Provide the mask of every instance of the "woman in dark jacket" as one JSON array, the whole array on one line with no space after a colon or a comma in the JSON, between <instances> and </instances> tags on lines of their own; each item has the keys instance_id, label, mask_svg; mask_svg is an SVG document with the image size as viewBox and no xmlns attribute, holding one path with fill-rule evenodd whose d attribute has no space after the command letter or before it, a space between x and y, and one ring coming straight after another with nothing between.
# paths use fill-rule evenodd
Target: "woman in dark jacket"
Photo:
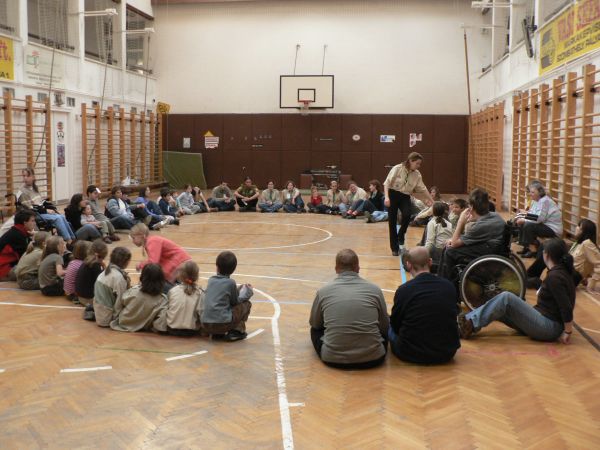
<instances>
[{"instance_id":1,"label":"woman in dark jacket","mask_svg":"<svg viewBox=\"0 0 600 450\"><path fill-rule=\"evenodd\" d=\"M459 314L458 320L461 337L466 339L493 321L500 321L535 340L552 342L558 339L565 344L569 343L573 325L573 312L575 304L575 285L573 281L573 258L569 253L565 243L561 239L555 238L544 243L543 259L548 269L548 273L538 293L536 306L532 306L517 296L509 292L503 292L492 299L482 306L468 313Z\"/></svg>"},{"instance_id":2,"label":"woman in dark jacket","mask_svg":"<svg viewBox=\"0 0 600 450\"><path fill-rule=\"evenodd\" d=\"M82 194L79 193L72 196L69 204L65 209L65 216L75 233L76 238L80 240L92 240L103 237L100 231L96 226L91 224L81 225L81 213L87 202L83 198Z\"/></svg>"},{"instance_id":3,"label":"woman in dark jacket","mask_svg":"<svg viewBox=\"0 0 600 450\"><path fill-rule=\"evenodd\" d=\"M383 188L381 184L378 180L371 180L369 183L369 197L364 200L357 200L349 207L352 211L351 215L355 217L361 215L365 212L372 213L375 211L384 211L384 204L383 206L384 199Z\"/></svg>"}]
</instances>

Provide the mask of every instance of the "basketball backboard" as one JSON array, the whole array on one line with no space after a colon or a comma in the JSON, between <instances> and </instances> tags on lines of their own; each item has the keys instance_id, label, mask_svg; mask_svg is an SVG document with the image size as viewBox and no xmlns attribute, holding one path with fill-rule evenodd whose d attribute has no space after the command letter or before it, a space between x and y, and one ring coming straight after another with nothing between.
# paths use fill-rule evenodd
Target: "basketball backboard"
<instances>
[{"instance_id":1,"label":"basketball backboard","mask_svg":"<svg viewBox=\"0 0 600 450\"><path fill-rule=\"evenodd\" d=\"M290 108L301 109L304 103L308 102L310 108L334 108L334 75L280 75L280 108Z\"/></svg>"}]
</instances>

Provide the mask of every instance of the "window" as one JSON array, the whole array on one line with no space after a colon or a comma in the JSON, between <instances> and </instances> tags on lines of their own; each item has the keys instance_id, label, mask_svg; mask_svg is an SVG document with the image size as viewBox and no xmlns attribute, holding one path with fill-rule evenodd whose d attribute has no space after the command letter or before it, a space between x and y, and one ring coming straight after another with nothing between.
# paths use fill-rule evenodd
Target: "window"
<instances>
[{"instance_id":1,"label":"window","mask_svg":"<svg viewBox=\"0 0 600 450\"><path fill-rule=\"evenodd\" d=\"M3 88L3 96L10 95L11 98L15 98L15 92L14 88L4 87Z\"/></svg>"},{"instance_id":2,"label":"window","mask_svg":"<svg viewBox=\"0 0 600 450\"><path fill-rule=\"evenodd\" d=\"M62 106L64 103L64 93L55 91L54 94L54 104L57 106Z\"/></svg>"},{"instance_id":3,"label":"window","mask_svg":"<svg viewBox=\"0 0 600 450\"><path fill-rule=\"evenodd\" d=\"M127 69L138 71L145 74L147 68L149 45L149 34L126 34ZM148 18L133 10L128 7L126 15L126 31L137 30L143 31L146 28L152 28L153 20ZM147 73L152 73L149 69Z\"/></svg>"},{"instance_id":4,"label":"window","mask_svg":"<svg viewBox=\"0 0 600 450\"><path fill-rule=\"evenodd\" d=\"M525 39L523 23L524 19L526 21L527 27L531 27L535 24L534 20L535 8L535 0L526 0L517 5L513 4L512 8L511 27L512 25L511 36L512 39L511 44L511 50L516 45L520 43Z\"/></svg>"},{"instance_id":5,"label":"window","mask_svg":"<svg viewBox=\"0 0 600 450\"><path fill-rule=\"evenodd\" d=\"M45 102L47 100L48 96L46 93L39 93L38 91L37 96L37 101L40 102Z\"/></svg>"},{"instance_id":6,"label":"window","mask_svg":"<svg viewBox=\"0 0 600 450\"><path fill-rule=\"evenodd\" d=\"M118 17L108 16L99 16L95 17L85 17L85 55L90 58L105 62L111 65L116 65L118 62L119 45L115 45L115 36L119 36L116 29L118 22ZM114 0L85 0L85 11L102 11L111 8L116 8Z\"/></svg>"},{"instance_id":7,"label":"window","mask_svg":"<svg viewBox=\"0 0 600 450\"><path fill-rule=\"evenodd\" d=\"M17 16L18 12L18 2L11 0L0 0L0 33L11 35L16 35L17 31L16 26L17 28L18 18Z\"/></svg>"},{"instance_id":8,"label":"window","mask_svg":"<svg viewBox=\"0 0 600 450\"><path fill-rule=\"evenodd\" d=\"M65 51L74 52L75 48L69 39L72 34L72 41L76 35L75 28L77 21L77 15L69 15L68 6L69 2L66 0L27 0L28 24L28 34L30 41Z\"/></svg>"},{"instance_id":9,"label":"window","mask_svg":"<svg viewBox=\"0 0 600 450\"><path fill-rule=\"evenodd\" d=\"M66 102L68 107L74 107L76 106L76 102L75 98L71 97L67 97L67 102Z\"/></svg>"},{"instance_id":10,"label":"window","mask_svg":"<svg viewBox=\"0 0 600 450\"><path fill-rule=\"evenodd\" d=\"M539 6L541 22L543 24L547 23L551 19L564 8L569 5L575 2L572 0L545 0L542 2L541 0Z\"/></svg>"}]
</instances>

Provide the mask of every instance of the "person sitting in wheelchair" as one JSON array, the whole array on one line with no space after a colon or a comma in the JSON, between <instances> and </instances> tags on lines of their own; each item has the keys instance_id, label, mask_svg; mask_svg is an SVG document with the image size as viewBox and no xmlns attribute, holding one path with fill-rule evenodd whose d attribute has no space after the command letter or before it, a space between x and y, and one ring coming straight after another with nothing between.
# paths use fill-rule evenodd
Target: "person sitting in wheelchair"
<instances>
[{"instance_id":1,"label":"person sitting in wheelchair","mask_svg":"<svg viewBox=\"0 0 600 450\"><path fill-rule=\"evenodd\" d=\"M481 188L476 188L470 194L468 199L469 207L461 213L452 237L447 243L442 255L438 271L438 275L456 283L458 282L457 265L466 265L471 261L481 256L492 254L503 254L507 253L505 238L506 222L496 212L490 212L490 203L487 191ZM468 223L471 225L465 230Z\"/></svg>"}]
</instances>

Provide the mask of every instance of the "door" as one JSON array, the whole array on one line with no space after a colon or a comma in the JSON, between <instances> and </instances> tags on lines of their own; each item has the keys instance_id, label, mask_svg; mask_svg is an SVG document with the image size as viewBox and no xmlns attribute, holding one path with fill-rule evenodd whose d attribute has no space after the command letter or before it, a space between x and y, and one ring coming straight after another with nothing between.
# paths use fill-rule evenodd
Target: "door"
<instances>
[{"instance_id":1,"label":"door","mask_svg":"<svg viewBox=\"0 0 600 450\"><path fill-rule=\"evenodd\" d=\"M73 143L75 136L69 126L69 114L65 112L57 112L53 111L51 116L52 124L51 130L52 148L53 184L53 201L59 201L68 200L75 192L71 187L71 172L73 167L72 152L75 147Z\"/></svg>"}]
</instances>

